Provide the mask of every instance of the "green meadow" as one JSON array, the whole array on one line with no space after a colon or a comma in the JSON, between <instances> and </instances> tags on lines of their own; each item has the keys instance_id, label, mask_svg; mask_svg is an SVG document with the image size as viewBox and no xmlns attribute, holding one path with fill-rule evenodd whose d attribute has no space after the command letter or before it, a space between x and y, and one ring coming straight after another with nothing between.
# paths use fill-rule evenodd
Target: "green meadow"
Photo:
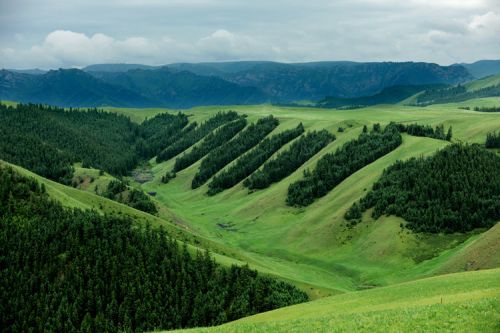
<instances>
[{"instance_id":1,"label":"green meadow","mask_svg":"<svg viewBox=\"0 0 500 333\"><path fill-rule=\"evenodd\" d=\"M289 183L301 178L304 170L313 168L320 157L335 150L346 142L358 136L363 126L378 123L385 125L392 121L406 123L453 126L453 142L484 143L486 133L500 129L500 114L461 110L460 106L500 105L500 98L488 98L461 103L414 107L398 105L382 105L354 110L279 107L270 105L214 107L201 107L183 111L190 115L190 121L203 121L221 110L233 110L247 115L250 122L271 114L280 120L280 124L270 135L294 127L301 121L307 130L328 129L338 138L288 177L266 189L250 193L241 183L230 189L211 197L206 195L208 185L192 190L191 181L201 161L178 173L176 178L165 184L160 183L161 177L174 166L175 158L159 164L152 159L147 167L153 172L153 180L142 184L131 182L144 190L157 192L155 200L191 233L214 244L213 251L236 258L265 273L279 277L306 289L313 299L333 294L402 282L443 273L469 269L499 267L497 256L483 253L473 249L488 247L498 251L498 242L490 241L500 236L500 229L478 230L467 234L433 235L412 233L401 227L406 222L394 216L385 216L375 221L366 212L361 223L350 228L342 217L352 202L362 197L386 168L397 160L429 155L444 147L448 142L433 139L404 135L402 146L355 173L322 198L306 208L291 208L284 203ZM113 109L109 110L126 115L139 122L158 113L179 111L160 109ZM345 132L338 132L338 127L343 127Z\"/></svg>"},{"instance_id":2,"label":"green meadow","mask_svg":"<svg viewBox=\"0 0 500 333\"><path fill-rule=\"evenodd\" d=\"M75 165L74 188L48 180L18 166L12 166L21 173L35 178L45 185L49 195L68 207L96 210L104 214L113 214L132 217L135 222L164 228L180 242L187 243L191 253L208 249L216 261L226 266L247 264L260 272L289 282L306 291L313 301L252 316L217 327L193 329L186 332L300 332L395 331L492 332L500 330L500 269L500 223L489 229L477 229L467 233L441 234L414 233L404 227L406 222L396 216L383 216L376 221L369 210L359 223L352 227L343 216L352 203L364 196L381 175L383 170L399 160L431 155L450 144L446 141L403 134L403 145L351 175L326 195L305 208L289 207L285 202L289 184L302 178L304 170L312 169L323 155L334 151L360 134L363 127L379 123L383 126L393 122L450 127L454 130L452 142L484 143L487 133L500 130L500 114L463 110L464 106L499 106L500 98L482 98L459 103L416 107L400 105L382 105L352 110L323 109L304 107L280 107L271 105L202 107L185 110L108 108L107 110L125 115L139 123L160 113L186 112L190 121L202 122L222 110L231 110L247 115L249 123L271 114L281 122L268 136L293 128L302 123L307 131L327 129L337 138L289 176L265 189L250 192L241 183L214 196L207 196L208 182L195 190L191 190L191 182L202 160L179 172L175 178L164 184L160 180L174 165L176 157L158 164L154 158L138 167L127 180L131 186L156 194L151 197L158 207L158 214L154 216L98 195L114 177L107 173ZM284 146L270 158L286 149L293 141Z\"/></svg>"}]
</instances>

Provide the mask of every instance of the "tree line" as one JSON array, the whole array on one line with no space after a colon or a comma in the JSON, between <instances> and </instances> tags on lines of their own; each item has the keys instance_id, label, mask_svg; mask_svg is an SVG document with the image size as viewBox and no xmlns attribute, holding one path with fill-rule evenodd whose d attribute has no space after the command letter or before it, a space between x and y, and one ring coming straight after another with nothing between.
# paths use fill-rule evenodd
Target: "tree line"
<instances>
[{"instance_id":1,"label":"tree line","mask_svg":"<svg viewBox=\"0 0 500 333\"><path fill-rule=\"evenodd\" d=\"M399 123L397 124L398 130L402 133L407 133L413 136L426 137L438 139L440 140L451 141L452 137L452 129L451 125L445 135L444 124L438 125L433 129L430 125L410 124L406 125Z\"/></svg>"},{"instance_id":2,"label":"tree line","mask_svg":"<svg viewBox=\"0 0 500 333\"><path fill-rule=\"evenodd\" d=\"M179 136L177 140L165 148L157 155L156 160L159 163L171 159L202 139L215 129L222 125L237 119L239 117L237 113L233 111L229 111L227 112L220 112L184 135Z\"/></svg>"},{"instance_id":3,"label":"tree line","mask_svg":"<svg viewBox=\"0 0 500 333\"><path fill-rule=\"evenodd\" d=\"M156 214L158 211L156 206L149 196L142 191L129 187L125 182L118 180L111 180L108 184L106 189L101 195L115 201L122 203L139 210L152 214Z\"/></svg>"},{"instance_id":4,"label":"tree line","mask_svg":"<svg viewBox=\"0 0 500 333\"><path fill-rule=\"evenodd\" d=\"M407 227L417 232L439 233L464 232L477 228L493 226L500 218L500 158L493 153L486 150L478 145L471 145L453 144L441 150L431 157L423 158L413 158L405 162L399 161L385 170L370 192L357 203L353 204L344 217L349 220L358 221L361 217L361 213L373 207L372 216L376 219L383 215L395 215L403 218L408 222Z\"/></svg>"},{"instance_id":5,"label":"tree line","mask_svg":"<svg viewBox=\"0 0 500 333\"><path fill-rule=\"evenodd\" d=\"M153 330L216 325L252 314L306 301L306 294L289 284L261 275L245 266L225 268L216 263L208 253L190 254L185 245L181 246L162 229L134 225L130 219L74 209L67 209L49 198L43 185L6 167L0 167L0 319L0 330L7 332L51 331L56 332L140 332Z\"/></svg>"},{"instance_id":6,"label":"tree line","mask_svg":"<svg viewBox=\"0 0 500 333\"><path fill-rule=\"evenodd\" d=\"M465 86L461 85L456 86L437 89L431 89L427 90L420 94L416 97L417 105L424 105L422 106L433 104L446 103L461 102L472 99L476 98L480 98L500 96L500 85L495 85L479 89L472 91L468 91Z\"/></svg>"},{"instance_id":7,"label":"tree line","mask_svg":"<svg viewBox=\"0 0 500 333\"><path fill-rule=\"evenodd\" d=\"M471 107L467 106L465 107L459 107L459 109L467 110L471 110L479 112L500 112L500 107L496 106L493 106L489 107L485 106L479 107L480 106Z\"/></svg>"},{"instance_id":8,"label":"tree line","mask_svg":"<svg viewBox=\"0 0 500 333\"><path fill-rule=\"evenodd\" d=\"M301 122L296 128L283 131L269 138L265 139L253 149L248 152L237 159L233 165L215 176L209 184L209 189L207 194L214 195L224 190L232 187L251 174L284 145L301 135L305 131Z\"/></svg>"},{"instance_id":9,"label":"tree line","mask_svg":"<svg viewBox=\"0 0 500 333\"><path fill-rule=\"evenodd\" d=\"M380 124L374 124L373 129L369 134L365 126L363 131L357 139L348 142L338 149L333 153L325 154L318 162L314 171L305 170L303 179L293 183L289 187L286 201L289 206L306 206L310 204L317 198L324 196L342 181L355 172L395 149L402 143L402 138L396 125L391 122L382 132Z\"/></svg>"},{"instance_id":10,"label":"tree line","mask_svg":"<svg viewBox=\"0 0 500 333\"><path fill-rule=\"evenodd\" d=\"M224 125L207 135L203 141L198 145L194 146L192 150L188 153L185 153L176 159L173 169L173 172L178 172L188 167L196 162L214 149L229 141L246 126L247 122L245 118L240 118Z\"/></svg>"},{"instance_id":11,"label":"tree line","mask_svg":"<svg viewBox=\"0 0 500 333\"><path fill-rule=\"evenodd\" d=\"M183 114L160 114L144 122L140 125L132 122L128 117L95 109L71 109L67 110L55 107L31 104L19 104L14 107L0 104L0 132L2 136L0 143L0 158L28 169L42 176L67 184L71 182L74 163L81 162L83 167L89 167L104 170L116 176L126 175L142 160L150 158L166 145L179 137L181 133L193 126L187 125L187 117Z\"/></svg>"},{"instance_id":12,"label":"tree line","mask_svg":"<svg viewBox=\"0 0 500 333\"><path fill-rule=\"evenodd\" d=\"M256 123L252 123L232 140L211 151L202 161L199 169L192 181L192 189L198 188L225 166L250 149L257 145L267 135L278 126L279 122L277 119L272 116L258 119Z\"/></svg>"},{"instance_id":13,"label":"tree line","mask_svg":"<svg viewBox=\"0 0 500 333\"><path fill-rule=\"evenodd\" d=\"M136 144L136 150L140 157L145 159L149 159L157 155L166 147L178 138L181 132L188 124L188 118L186 115L179 112L178 114L174 115L167 113L159 114L152 118L147 119L140 124L141 136ZM188 131L192 129L188 127Z\"/></svg>"},{"instance_id":14,"label":"tree line","mask_svg":"<svg viewBox=\"0 0 500 333\"><path fill-rule=\"evenodd\" d=\"M265 163L261 170L257 170L248 178L244 181L243 185L250 189L261 189L269 187L273 183L278 182L292 173L328 144L335 139L334 135L325 130L309 132L292 143L288 149L280 153L273 159Z\"/></svg>"},{"instance_id":15,"label":"tree line","mask_svg":"<svg viewBox=\"0 0 500 333\"><path fill-rule=\"evenodd\" d=\"M500 148L500 131L499 133L495 132L490 132L492 133L487 133L487 135L485 145L486 148Z\"/></svg>"}]
</instances>

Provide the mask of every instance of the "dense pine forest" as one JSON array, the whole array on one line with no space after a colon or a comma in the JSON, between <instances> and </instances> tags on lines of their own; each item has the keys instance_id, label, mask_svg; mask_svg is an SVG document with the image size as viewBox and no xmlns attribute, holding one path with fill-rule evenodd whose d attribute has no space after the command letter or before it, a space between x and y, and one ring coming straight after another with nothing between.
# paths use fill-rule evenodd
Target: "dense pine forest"
<instances>
[{"instance_id":1,"label":"dense pine forest","mask_svg":"<svg viewBox=\"0 0 500 333\"><path fill-rule=\"evenodd\" d=\"M323 156L318 162L316 167L312 172L307 169L304 173L304 178L294 183L290 184L286 200L288 205L295 206L306 206L310 204L317 198L324 196L342 181L358 170L369 164L398 147L403 141L396 124L390 124L382 131L379 124L374 124L373 129L369 134L366 127L357 139L350 141L345 144L334 153L330 153Z\"/></svg>"},{"instance_id":2,"label":"dense pine forest","mask_svg":"<svg viewBox=\"0 0 500 333\"><path fill-rule=\"evenodd\" d=\"M156 159L158 163L165 161L181 153L213 131L218 127L236 119L239 117L236 112L230 111L228 112L221 112L209 119L199 126L198 126L184 135L179 136L178 140L167 146L158 155Z\"/></svg>"},{"instance_id":3,"label":"dense pine forest","mask_svg":"<svg viewBox=\"0 0 500 333\"><path fill-rule=\"evenodd\" d=\"M237 159L235 163L229 168L217 174L209 184L208 195L214 195L224 190L232 187L248 176L264 163L269 158L284 145L299 136L304 132L304 128L302 124L299 124L296 128L284 131L264 140L256 147L241 157Z\"/></svg>"},{"instance_id":4,"label":"dense pine forest","mask_svg":"<svg viewBox=\"0 0 500 333\"><path fill-rule=\"evenodd\" d=\"M44 187L32 179L21 176L10 168L0 166L0 290L0 330L4 332L50 331L55 332L136 332L185 327L215 325L256 313L308 300L307 296L291 285L260 275L246 267L223 267L215 263L208 253L191 255L185 246L181 246L163 230L136 226L129 219L102 215L92 211L70 210L49 199Z\"/></svg>"},{"instance_id":5,"label":"dense pine forest","mask_svg":"<svg viewBox=\"0 0 500 333\"><path fill-rule=\"evenodd\" d=\"M173 169L174 173L180 171L188 167L203 157L211 151L230 140L246 126L247 122L245 118L241 118L222 126L213 132L207 135L201 144L195 146L189 153L185 153L176 159Z\"/></svg>"},{"instance_id":6,"label":"dense pine forest","mask_svg":"<svg viewBox=\"0 0 500 333\"><path fill-rule=\"evenodd\" d=\"M136 149L139 155L140 156L147 159L154 157L166 147L176 140L188 123L188 119L186 115L181 113L174 115L167 113L162 113L141 123L140 128L142 137L138 141L136 144ZM188 131L193 128L186 128Z\"/></svg>"},{"instance_id":7,"label":"dense pine forest","mask_svg":"<svg viewBox=\"0 0 500 333\"><path fill-rule=\"evenodd\" d=\"M292 173L329 143L335 139L335 136L324 130L307 133L292 143L288 149L278 154L277 157L265 163L262 169L255 172L242 183L250 189L262 189L268 187L273 183L278 182Z\"/></svg>"},{"instance_id":8,"label":"dense pine forest","mask_svg":"<svg viewBox=\"0 0 500 333\"><path fill-rule=\"evenodd\" d=\"M408 133L409 135L416 136L433 138L441 140L451 141L452 137L452 126L449 127L445 134L444 125L437 125L434 130L430 125L411 124L405 125L400 123L396 125L401 133Z\"/></svg>"},{"instance_id":9,"label":"dense pine forest","mask_svg":"<svg viewBox=\"0 0 500 333\"><path fill-rule=\"evenodd\" d=\"M351 207L346 215L346 219L355 220L361 218L361 212L373 207L373 217L377 218L384 214L400 216L408 222L407 226L414 231L435 233L442 232L463 232L482 227L491 227L500 217L500 158L494 154L477 145L469 145L453 144L431 156L427 158L413 158L405 162L398 162L384 171L382 177L373 185L373 189L362 199Z\"/></svg>"},{"instance_id":10,"label":"dense pine forest","mask_svg":"<svg viewBox=\"0 0 500 333\"><path fill-rule=\"evenodd\" d=\"M204 184L207 180L232 161L244 153L258 144L266 136L279 125L279 120L271 116L265 118L261 118L255 123L253 123L240 133L237 137L223 145L211 151L202 162L199 169L192 182L192 188L194 189L199 187Z\"/></svg>"},{"instance_id":11,"label":"dense pine forest","mask_svg":"<svg viewBox=\"0 0 500 333\"><path fill-rule=\"evenodd\" d=\"M33 104L19 104L13 108L0 104L0 131L2 138L0 145L0 158L27 168L40 175L66 184L70 183L73 171L71 166L78 161L84 166L104 170L116 176L127 175L141 159L150 159L163 148L177 139L183 128L187 127L187 117L182 114L173 115L166 113L160 114L140 124L132 123L129 118L112 113L100 111L96 109L80 110L65 110L60 108Z\"/></svg>"},{"instance_id":12,"label":"dense pine forest","mask_svg":"<svg viewBox=\"0 0 500 333\"><path fill-rule=\"evenodd\" d=\"M157 208L148 195L143 192L133 188L129 187L123 182L119 180L111 180L108 185L105 192L101 194L108 198L127 205L139 210L152 214L157 214Z\"/></svg>"},{"instance_id":13,"label":"dense pine forest","mask_svg":"<svg viewBox=\"0 0 500 333\"><path fill-rule=\"evenodd\" d=\"M486 148L500 148L500 133L494 132L487 134L485 145Z\"/></svg>"}]
</instances>

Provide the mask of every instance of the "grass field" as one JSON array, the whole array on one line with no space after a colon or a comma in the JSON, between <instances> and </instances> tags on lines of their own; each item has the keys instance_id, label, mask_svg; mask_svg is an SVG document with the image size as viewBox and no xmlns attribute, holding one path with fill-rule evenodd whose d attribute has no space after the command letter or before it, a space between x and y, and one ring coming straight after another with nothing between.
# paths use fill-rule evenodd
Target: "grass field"
<instances>
[{"instance_id":1,"label":"grass field","mask_svg":"<svg viewBox=\"0 0 500 333\"><path fill-rule=\"evenodd\" d=\"M374 222L366 213L363 222L352 228L348 227L343 219L344 213L353 201L359 199L387 167L397 160L431 154L449 143L442 141L405 135L403 144L394 151L352 175L327 195L305 209L290 208L284 204L288 185L301 177L304 169L313 167L322 154L333 151L359 134L363 125L371 125L378 122L384 125L392 121L436 125L453 126L454 141L484 143L486 133L500 128L500 114L474 112L458 109L464 105L489 105L500 104L500 98L488 98L464 103L417 107L394 105L381 105L362 109L345 111L310 108L279 107L268 105L220 107L200 107L185 111L190 117L190 121L203 121L218 111L231 109L248 115L249 122L271 114L280 119L280 125L272 134L293 127L302 122L307 130L327 128L338 138L290 176L267 189L250 193L240 184L213 197L206 196L207 184L196 190L191 190L190 183L199 166L199 162L177 174L176 178L165 185L160 182L161 176L172 168L175 159L158 164L150 162L154 179L144 184L134 184L144 190L157 192L156 200L194 234L232 251L232 255L260 271L280 277L306 289L313 298L376 286L382 286L441 273L466 270L471 267L478 268L498 267L499 241L500 229L494 228L482 235L483 229L467 234L435 235L413 234L399 226L405 221L392 216L383 217ZM112 111L127 115L139 122L160 112L173 111L161 109L112 109ZM480 259L478 249L487 246L490 252ZM336 132L339 126L346 128L343 133ZM229 230L220 226L231 225Z\"/></svg>"},{"instance_id":2,"label":"grass field","mask_svg":"<svg viewBox=\"0 0 500 333\"><path fill-rule=\"evenodd\" d=\"M76 166L75 178L82 179L77 189L46 180L16 166L21 173L35 177L45 185L49 194L67 206L132 217L138 223L165 227L176 239L189 243L191 251L209 248L216 260L224 265L248 263L250 267L295 284L317 301L251 317L216 328L198 329L192 332L256 332L409 331L452 331L485 332L499 330L499 292L500 269L433 277L442 274L500 267L500 223L488 230L477 230L464 234L415 234L404 228L405 220L392 216L384 216L375 221L368 212L364 214L362 222L352 227L343 218L345 212L354 201L362 197L388 166L399 160L430 155L449 144L445 141L405 135L401 146L350 176L329 193L306 208L291 208L284 203L289 183L301 178L304 170L312 168L325 153L332 152L348 141L358 136L364 126L397 122L453 126L453 142L484 143L487 133L500 130L500 113L487 113L463 110L458 107L500 105L500 98L484 98L461 103L416 107L397 105L381 105L355 110L279 107L269 105L218 107L202 107L186 110L190 120L200 122L223 110L232 110L248 115L249 123L270 114L280 119L280 124L270 135L297 126L301 121L307 130L327 129L336 135L336 139L288 177L266 189L250 193L240 184L214 196L207 196L207 184L195 190L191 190L191 182L201 161L180 172L167 185L160 182L161 177L174 166L175 158L158 164L153 159L141 167L153 176L151 181L139 183L130 177L131 186L158 193L153 199L159 207L159 216L153 216L118 203L95 195L96 187L103 188L113 177L107 174L100 175L98 170ZM179 112L165 109L127 109L111 108L110 111L126 115L138 123L161 112ZM337 132L343 126L344 132Z\"/></svg>"},{"instance_id":3,"label":"grass field","mask_svg":"<svg viewBox=\"0 0 500 333\"><path fill-rule=\"evenodd\" d=\"M498 85L500 84L500 75L492 75L481 79L472 81L466 84L465 86L469 91L473 91L481 89L486 87Z\"/></svg>"},{"instance_id":4,"label":"grass field","mask_svg":"<svg viewBox=\"0 0 500 333\"><path fill-rule=\"evenodd\" d=\"M449 332L498 332L500 328L500 269L451 274L375 289L348 293L251 316L218 327L182 330L177 332L201 333L222 332L226 333L247 332Z\"/></svg>"}]
</instances>

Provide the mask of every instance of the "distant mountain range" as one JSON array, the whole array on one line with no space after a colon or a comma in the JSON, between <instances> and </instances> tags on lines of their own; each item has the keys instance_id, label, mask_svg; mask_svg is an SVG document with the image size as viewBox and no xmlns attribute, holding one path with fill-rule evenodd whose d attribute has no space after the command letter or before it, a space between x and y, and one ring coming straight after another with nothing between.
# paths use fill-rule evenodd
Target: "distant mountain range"
<instances>
[{"instance_id":1,"label":"distant mountain range","mask_svg":"<svg viewBox=\"0 0 500 333\"><path fill-rule=\"evenodd\" d=\"M460 64L468 70L474 77L479 79L482 78L493 75L500 74L500 60L482 60L471 64Z\"/></svg>"},{"instance_id":2,"label":"distant mountain range","mask_svg":"<svg viewBox=\"0 0 500 333\"><path fill-rule=\"evenodd\" d=\"M242 62L202 63L180 63L163 66L150 66L138 64L98 64L79 69L62 69L45 72L40 70L0 70L0 99L52 104L62 106L90 106L151 107L158 106L176 108L187 108L200 105L220 105L272 103L288 103L299 100L319 101L330 95L332 100L352 99L380 94L384 89L396 86L399 95L404 90L406 94L419 88L400 88L413 86L450 85L470 81L476 76L500 70L500 60L448 66L417 62L381 62L377 63L331 62L296 63L292 64L258 61Z\"/></svg>"}]
</instances>

